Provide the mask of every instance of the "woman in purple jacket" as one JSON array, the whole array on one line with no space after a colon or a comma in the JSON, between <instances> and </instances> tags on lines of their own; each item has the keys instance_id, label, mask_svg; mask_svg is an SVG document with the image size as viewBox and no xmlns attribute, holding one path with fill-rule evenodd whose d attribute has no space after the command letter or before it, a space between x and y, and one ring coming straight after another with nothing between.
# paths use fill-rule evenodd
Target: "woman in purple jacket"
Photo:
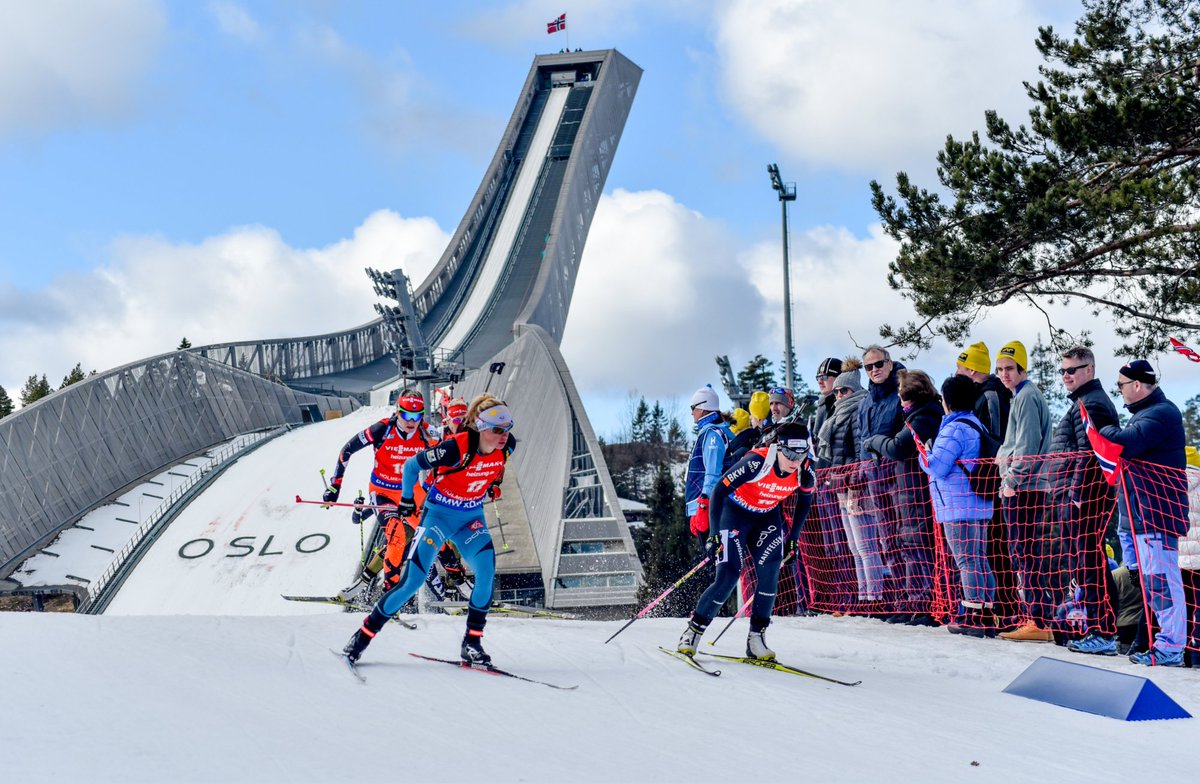
<instances>
[{"instance_id":1,"label":"woman in purple jacket","mask_svg":"<svg viewBox=\"0 0 1200 783\"><path fill-rule=\"evenodd\" d=\"M966 470L971 470L970 460L978 460L980 453L982 424L972 411L977 391L969 377L955 375L946 379L941 386L942 402L946 415L942 421L927 463L921 460L921 467L929 476L935 517L940 524L960 575L963 593L961 621L947 626L950 632L982 637L994 634L991 618L996 586L995 578L987 558L987 527L993 516L992 502L972 491Z\"/></svg>"}]
</instances>

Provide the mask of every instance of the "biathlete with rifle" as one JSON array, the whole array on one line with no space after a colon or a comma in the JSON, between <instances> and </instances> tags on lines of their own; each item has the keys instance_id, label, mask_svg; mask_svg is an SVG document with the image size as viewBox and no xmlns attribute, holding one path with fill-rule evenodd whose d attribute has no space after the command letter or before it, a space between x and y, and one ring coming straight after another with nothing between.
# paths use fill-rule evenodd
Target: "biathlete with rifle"
<instances>
[{"instance_id":1,"label":"biathlete with rifle","mask_svg":"<svg viewBox=\"0 0 1200 783\"><path fill-rule=\"evenodd\" d=\"M776 596L780 568L784 561L795 556L801 527L808 514L816 486L816 474L809 456L810 442L807 427L801 423L788 422L778 425L767 439L768 444L751 450L725 473L715 486L710 503L710 525L706 548L717 564L715 580L700 597L695 611L677 645L677 652L693 657L700 639L722 604L728 599L738 582L746 553L750 554L757 582L750 618L751 626L747 641L747 657L771 661L777 656L765 644L765 631L770 622ZM798 502L789 526L785 526L781 508L782 502L798 491Z\"/></svg>"},{"instance_id":2,"label":"biathlete with rifle","mask_svg":"<svg viewBox=\"0 0 1200 783\"><path fill-rule=\"evenodd\" d=\"M410 458L404 466L398 511L403 517L415 513L414 491L421 471L432 471L428 478L428 492L401 582L384 594L342 651L349 662L355 663L378 632L416 594L444 544L452 541L476 578L468 604L467 627L460 652L464 663L487 666L491 660L480 644L491 604L495 571L495 551L482 509L484 498L497 496L496 487L515 444L509 436L514 422L506 403L485 393L473 400L466 413L467 429Z\"/></svg>"}]
</instances>

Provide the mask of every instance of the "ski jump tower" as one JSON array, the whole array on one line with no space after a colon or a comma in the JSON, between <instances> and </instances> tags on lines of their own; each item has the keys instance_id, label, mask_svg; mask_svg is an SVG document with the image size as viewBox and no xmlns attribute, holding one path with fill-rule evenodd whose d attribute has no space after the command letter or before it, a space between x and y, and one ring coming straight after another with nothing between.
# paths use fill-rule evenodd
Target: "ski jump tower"
<instances>
[{"instance_id":1,"label":"ski jump tower","mask_svg":"<svg viewBox=\"0 0 1200 783\"><path fill-rule=\"evenodd\" d=\"M485 390L505 400L513 411L519 444L506 473L500 519L488 517L509 547L497 561L498 599L532 597L550 608L622 607L634 603L643 572L596 438L559 348L587 234L640 79L642 69L612 49L538 56L534 60L497 149L446 250L426 279L410 292L403 274L368 273L401 290L391 326L383 318L346 332L278 344L253 342L193 348L202 356L283 380L297 390L346 395L381 405L402 381L390 347L428 349L427 359L416 366L430 365L429 379L463 378L455 393L468 399ZM294 356L305 351L324 356L324 373ZM503 364L501 374L488 371Z\"/></svg>"},{"instance_id":2,"label":"ski jump tower","mask_svg":"<svg viewBox=\"0 0 1200 783\"><path fill-rule=\"evenodd\" d=\"M401 273L388 275L401 307L380 309L384 317L352 329L323 335L206 346L166 354L102 373L58 392L0 420L0 593L17 566L91 511L118 497L125 489L203 449L252 431L279 430L351 411L365 402L384 403L401 382L402 351L424 351L428 381L460 380L456 393L469 399L484 389L506 400L514 412L519 447L508 465L503 500L487 513L503 556L497 559L498 599L536 602L552 608L621 608L634 603L643 572L596 438L559 349L586 237L641 76L641 69L614 49L536 56L496 152L447 249L426 279L413 290ZM113 568L136 568L119 557ZM88 602L103 604L104 596L88 595Z\"/></svg>"}]
</instances>

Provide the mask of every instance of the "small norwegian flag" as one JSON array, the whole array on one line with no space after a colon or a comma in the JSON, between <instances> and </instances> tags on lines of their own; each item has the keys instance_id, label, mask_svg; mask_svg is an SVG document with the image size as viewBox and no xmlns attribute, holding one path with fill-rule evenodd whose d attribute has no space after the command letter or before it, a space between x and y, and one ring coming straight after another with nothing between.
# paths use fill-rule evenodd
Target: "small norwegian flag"
<instances>
[{"instance_id":1,"label":"small norwegian flag","mask_svg":"<svg viewBox=\"0 0 1200 783\"><path fill-rule=\"evenodd\" d=\"M1170 337L1170 342L1174 350L1193 362L1200 363L1200 354L1180 341L1173 337Z\"/></svg>"},{"instance_id":2,"label":"small norwegian flag","mask_svg":"<svg viewBox=\"0 0 1200 783\"><path fill-rule=\"evenodd\" d=\"M565 30L567 26L566 21L566 14L564 13L555 19L547 24L547 33L552 34L562 30Z\"/></svg>"},{"instance_id":3,"label":"small norwegian flag","mask_svg":"<svg viewBox=\"0 0 1200 783\"><path fill-rule=\"evenodd\" d=\"M1096 428L1090 418L1082 402L1079 403L1081 416L1086 428L1086 432L1098 463L1108 483L1113 486L1119 482L1123 466L1120 455L1123 450L1123 446L1105 438Z\"/></svg>"},{"instance_id":4,"label":"small norwegian flag","mask_svg":"<svg viewBox=\"0 0 1200 783\"><path fill-rule=\"evenodd\" d=\"M918 435L910 423L906 421L905 425L912 434L921 463L927 467L929 466L929 456L927 448Z\"/></svg>"}]
</instances>

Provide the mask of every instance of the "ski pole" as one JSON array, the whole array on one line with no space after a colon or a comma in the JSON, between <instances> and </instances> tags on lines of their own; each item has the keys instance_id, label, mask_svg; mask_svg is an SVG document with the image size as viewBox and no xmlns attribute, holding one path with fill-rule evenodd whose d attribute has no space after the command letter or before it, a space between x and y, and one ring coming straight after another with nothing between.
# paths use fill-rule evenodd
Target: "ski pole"
<instances>
[{"instance_id":1,"label":"ski pole","mask_svg":"<svg viewBox=\"0 0 1200 783\"><path fill-rule=\"evenodd\" d=\"M327 491L330 487L326 479L326 473L325 469L320 469L319 472L323 482L325 488Z\"/></svg>"},{"instance_id":2,"label":"ski pole","mask_svg":"<svg viewBox=\"0 0 1200 783\"><path fill-rule=\"evenodd\" d=\"M369 508L377 510L387 508L395 508L394 504L389 505L369 504L358 505L353 503L333 502L328 502L302 499L300 495L295 495L295 502L299 504L313 504L328 507L364 508Z\"/></svg>"},{"instance_id":3,"label":"ski pole","mask_svg":"<svg viewBox=\"0 0 1200 783\"><path fill-rule=\"evenodd\" d=\"M739 609L716 637L708 643L711 646L715 644L734 623L737 619L741 618L746 610L751 604L753 600L753 594Z\"/></svg>"},{"instance_id":4,"label":"ski pole","mask_svg":"<svg viewBox=\"0 0 1200 783\"><path fill-rule=\"evenodd\" d=\"M362 521L363 520L359 519L357 525L360 531L360 561L365 556L365 544ZM356 499L358 501L365 501L365 498L360 490ZM356 507L361 505L365 507L365 503L355 503ZM355 515L360 511L356 508Z\"/></svg>"},{"instance_id":5,"label":"ski pole","mask_svg":"<svg viewBox=\"0 0 1200 783\"><path fill-rule=\"evenodd\" d=\"M498 504L494 499L492 503L494 513L496 517L497 527L499 531L502 542L502 550L509 551L509 545L507 544L499 511Z\"/></svg>"},{"instance_id":6,"label":"ski pole","mask_svg":"<svg viewBox=\"0 0 1200 783\"><path fill-rule=\"evenodd\" d=\"M706 556L689 571L668 588L648 605L636 614L611 636L604 643L606 644L626 629L631 624L645 615L672 592L686 581L711 560L710 556Z\"/></svg>"}]
</instances>

